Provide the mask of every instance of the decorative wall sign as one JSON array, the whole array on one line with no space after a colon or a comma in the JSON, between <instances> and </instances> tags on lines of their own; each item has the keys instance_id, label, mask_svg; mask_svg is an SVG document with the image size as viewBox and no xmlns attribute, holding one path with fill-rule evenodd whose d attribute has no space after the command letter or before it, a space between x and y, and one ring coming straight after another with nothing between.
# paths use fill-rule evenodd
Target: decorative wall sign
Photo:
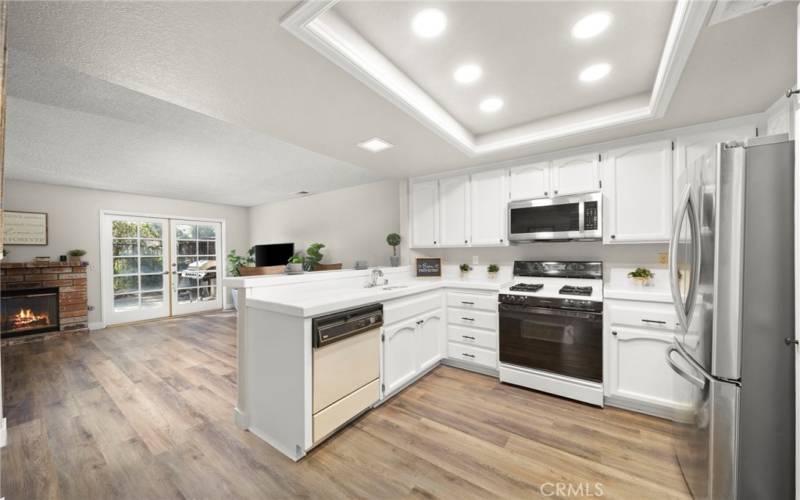
<instances>
[{"instance_id":1,"label":"decorative wall sign","mask_svg":"<svg viewBox=\"0 0 800 500\"><path fill-rule=\"evenodd\" d=\"M44 246L48 244L47 218L47 213L4 211L3 216L3 241L5 245L27 245Z\"/></svg>"},{"instance_id":2,"label":"decorative wall sign","mask_svg":"<svg viewBox=\"0 0 800 500\"><path fill-rule=\"evenodd\" d=\"M441 277L441 258L416 258L416 277Z\"/></svg>"}]
</instances>

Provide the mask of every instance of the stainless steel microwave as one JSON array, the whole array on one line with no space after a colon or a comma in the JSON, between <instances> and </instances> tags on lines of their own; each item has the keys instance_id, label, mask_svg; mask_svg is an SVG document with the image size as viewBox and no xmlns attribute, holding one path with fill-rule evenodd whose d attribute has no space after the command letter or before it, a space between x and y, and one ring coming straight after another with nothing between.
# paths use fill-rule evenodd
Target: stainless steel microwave
<instances>
[{"instance_id":1,"label":"stainless steel microwave","mask_svg":"<svg viewBox=\"0 0 800 500\"><path fill-rule=\"evenodd\" d=\"M557 240L598 240L602 238L602 193L596 192L578 195L510 202L508 206L509 242L523 242Z\"/></svg>"}]
</instances>

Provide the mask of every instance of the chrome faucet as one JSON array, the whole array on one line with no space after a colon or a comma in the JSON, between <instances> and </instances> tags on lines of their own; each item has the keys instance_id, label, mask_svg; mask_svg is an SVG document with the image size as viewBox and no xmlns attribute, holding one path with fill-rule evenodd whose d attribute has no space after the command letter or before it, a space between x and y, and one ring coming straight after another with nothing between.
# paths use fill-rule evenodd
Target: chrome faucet
<instances>
[{"instance_id":1,"label":"chrome faucet","mask_svg":"<svg viewBox=\"0 0 800 500\"><path fill-rule=\"evenodd\" d=\"M368 288L379 286L378 282L378 278L382 278L383 280L382 286L388 284L388 279L384 278L384 274L382 270L378 268L374 268L371 272L369 281L366 285L367 289Z\"/></svg>"}]
</instances>

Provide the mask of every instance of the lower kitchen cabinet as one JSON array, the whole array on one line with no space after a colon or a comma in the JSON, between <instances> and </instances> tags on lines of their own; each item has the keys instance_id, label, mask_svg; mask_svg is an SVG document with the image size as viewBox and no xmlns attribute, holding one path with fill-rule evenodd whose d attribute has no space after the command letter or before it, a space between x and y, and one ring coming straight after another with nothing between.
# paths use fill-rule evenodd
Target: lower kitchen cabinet
<instances>
[{"instance_id":1,"label":"lower kitchen cabinet","mask_svg":"<svg viewBox=\"0 0 800 500\"><path fill-rule=\"evenodd\" d=\"M383 337L383 395L387 396L402 388L441 360L445 352L444 317L442 308L438 308L384 328Z\"/></svg>"},{"instance_id":2,"label":"lower kitchen cabinet","mask_svg":"<svg viewBox=\"0 0 800 500\"><path fill-rule=\"evenodd\" d=\"M606 307L605 345L606 351L604 382L604 390L607 404L617 406L672 419L682 419L690 408L691 387L685 380L672 371L665 361L666 348L672 343L675 322L672 304L614 300L608 300Z\"/></svg>"},{"instance_id":3,"label":"lower kitchen cabinet","mask_svg":"<svg viewBox=\"0 0 800 500\"><path fill-rule=\"evenodd\" d=\"M480 371L493 370L497 369L498 324L497 313L497 295L493 293L486 293L463 291L452 291L448 293L447 322L447 359L458 361L459 365L467 367L471 365Z\"/></svg>"}]
</instances>

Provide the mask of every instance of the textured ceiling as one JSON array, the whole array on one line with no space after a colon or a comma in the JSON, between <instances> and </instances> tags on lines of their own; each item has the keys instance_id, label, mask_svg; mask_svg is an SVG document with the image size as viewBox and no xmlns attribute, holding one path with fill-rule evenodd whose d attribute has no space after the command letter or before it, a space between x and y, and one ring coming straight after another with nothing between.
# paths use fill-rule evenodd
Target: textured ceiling
<instances>
[{"instance_id":1,"label":"textured ceiling","mask_svg":"<svg viewBox=\"0 0 800 500\"><path fill-rule=\"evenodd\" d=\"M84 75L232 124L243 134L264 134L371 171L376 177L403 177L438 172L525 155L762 111L795 82L796 3L788 2L703 29L664 119L546 142L512 152L484 155L480 160L470 158L278 26L282 18L296 2L12 2L9 8L10 67L14 71L15 51L24 51L40 61L68 67ZM87 90L86 102L107 101L106 112L88 111L98 116L109 116L109 108L127 118L120 118L125 124L137 110L124 108L136 105L106 95L95 98ZM354 146L361 141L378 135L397 146L377 155L360 150ZM60 163L58 156L34 160L28 157L37 153L22 150L17 171L49 165L55 169ZM206 165L190 173L211 178L208 163L196 163L194 158L182 165ZM106 143L104 126L90 129L95 143ZM105 164L115 163L113 152L98 153ZM294 168L275 175L304 178ZM183 198L180 184L162 186ZM525 47L510 45L507 50L525 55ZM9 131L13 127L13 101L9 105ZM40 133L35 126L19 139L31 141L26 135ZM237 188L253 182L244 174ZM323 180L336 187L337 174ZM53 105L64 107L54 95ZM156 127L153 137L163 136ZM281 190L290 186L282 179ZM505 2L494 3L503 10Z\"/></svg>"},{"instance_id":2,"label":"textured ceiling","mask_svg":"<svg viewBox=\"0 0 800 500\"><path fill-rule=\"evenodd\" d=\"M23 53L12 50L9 55L8 98L6 139L6 174L8 178L245 206L294 197L301 190L317 192L376 181L377 176L363 168L311 152L261 133L248 130L65 68L42 64Z\"/></svg>"},{"instance_id":3,"label":"textured ceiling","mask_svg":"<svg viewBox=\"0 0 800 500\"><path fill-rule=\"evenodd\" d=\"M644 93L652 90L675 6L674 2L543 1L529 2L447 2L439 3L342 1L333 7L350 25L474 134L482 134ZM415 14L433 4L447 15L447 30L438 37L430 39L417 38L409 28ZM585 15L604 10L612 15L612 24L605 32L589 40L576 40L571 37L572 25ZM600 81L587 84L579 81L578 75L581 70L596 62L608 62L614 67L610 76ZM467 62L479 64L483 69L482 79L470 85L459 84L452 79L455 68ZM502 96L506 106L498 112L486 115L477 106L483 98L492 95Z\"/></svg>"}]
</instances>

